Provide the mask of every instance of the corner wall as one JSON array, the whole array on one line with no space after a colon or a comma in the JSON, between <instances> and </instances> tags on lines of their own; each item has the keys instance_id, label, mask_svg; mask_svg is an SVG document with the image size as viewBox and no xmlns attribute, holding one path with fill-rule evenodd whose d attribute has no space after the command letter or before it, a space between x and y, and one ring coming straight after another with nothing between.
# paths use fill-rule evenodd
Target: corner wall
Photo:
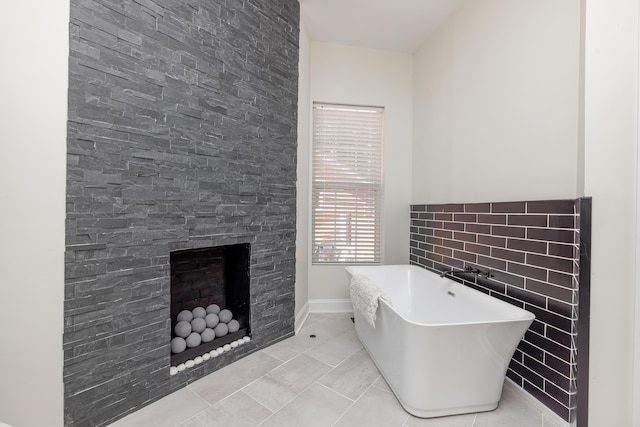
<instances>
[{"instance_id":1,"label":"corner wall","mask_svg":"<svg viewBox=\"0 0 640 427\"><path fill-rule=\"evenodd\" d=\"M413 194L413 203L471 202L575 198L577 175L580 14L579 0L475 0L467 2L435 31L415 55L415 72Z\"/></svg>"},{"instance_id":2,"label":"corner wall","mask_svg":"<svg viewBox=\"0 0 640 427\"><path fill-rule=\"evenodd\" d=\"M487 201L496 202L520 200L575 199L583 185L583 172L581 139L581 5L579 0L533 2L524 0L479 0L467 2L432 34L415 56L413 204L471 203ZM551 398L537 393L568 420L568 409L574 409L573 402L561 393ZM599 200L594 196L594 213ZM533 391L548 390L536 387Z\"/></svg>"},{"instance_id":3,"label":"corner wall","mask_svg":"<svg viewBox=\"0 0 640 427\"><path fill-rule=\"evenodd\" d=\"M416 56L416 93L414 139L413 203L440 203L555 198L573 198L584 195L593 197L590 360L588 417L591 425L631 425L634 330L640 326L633 323L633 296L637 289L635 272L638 249L635 237L638 191L638 47L639 19L638 2L631 0L571 0L538 2L487 0L470 1L434 34ZM524 67L535 52L551 54L549 60L533 62L531 68ZM513 102L497 102L513 87ZM531 27L536 18L551 19L548 25ZM547 51L536 48L537 39L552 47ZM507 36L509 28L522 36L519 41ZM524 13L512 14L518 6ZM584 108L584 120L578 116Z\"/></svg>"},{"instance_id":4,"label":"corner wall","mask_svg":"<svg viewBox=\"0 0 640 427\"><path fill-rule=\"evenodd\" d=\"M309 214L308 191L310 179L309 171L311 106L310 95L310 52L311 48L309 35L303 21L300 24L299 49L298 100L298 126L297 130L298 142L297 148L296 217L296 301L295 306L296 320L304 320L305 312L301 312L308 300L308 285L309 251L310 247L309 240Z\"/></svg>"},{"instance_id":5,"label":"corner wall","mask_svg":"<svg viewBox=\"0 0 640 427\"><path fill-rule=\"evenodd\" d=\"M0 249L0 269L2 276L0 291L0 335L2 339L0 355L0 421L16 426L63 426L62 336L63 328L65 154L67 107L69 1L37 0L33 2L3 2L0 8L0 37L5 60L0 71L0 84L2 91L0 139L2 143L2 166L0 170L0 204L2 208L0 227L2 242Z\"/></svg>"},{"instance_id":6,"label":"corner wall","mask_svg":"<svg viewBox=\"0 0 640 427\"><path fill-rule=\"evenodd\" d=\"M634 326L634 290L638 293L635 272L638 256L638 249L635 237L638 191L637 185L638 163L638 94L639 8L637 0L586 0L585 41L585 131L584 182L585 193L593 198L592 271L591 293L590 376L589 423L593 426L632 426L632 410L639 402L632 400L634 329L640 327L636 319Z\"/></svg>"}]
</instances>

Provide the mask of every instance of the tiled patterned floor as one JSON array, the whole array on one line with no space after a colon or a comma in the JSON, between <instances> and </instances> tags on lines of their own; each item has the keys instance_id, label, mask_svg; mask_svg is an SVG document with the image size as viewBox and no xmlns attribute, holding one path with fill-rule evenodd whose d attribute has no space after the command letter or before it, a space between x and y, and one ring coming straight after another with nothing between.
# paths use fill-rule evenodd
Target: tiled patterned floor
<instances>
[{"instance_id":1,"label":"tiled patterned floor","mask_svg":"<svg viewBox=\"0 0 640 427\"><path fill-rule=\"evenodd\" d=\"M351 426L382 427L489 427L515 426L522 427L556 427L557 425L544 417L542 413L509 387L505 387L499 407L494 411L482 413L427 419L416 418L404 411L382 378L356 336L353 324L348 314L311 314L299 334L242 359L234 364L221 369L162 399L114 423L112 427L138 427L142 426L167 427L252 427L256 426L305 427Z\"/></svg>"}]
</instances>

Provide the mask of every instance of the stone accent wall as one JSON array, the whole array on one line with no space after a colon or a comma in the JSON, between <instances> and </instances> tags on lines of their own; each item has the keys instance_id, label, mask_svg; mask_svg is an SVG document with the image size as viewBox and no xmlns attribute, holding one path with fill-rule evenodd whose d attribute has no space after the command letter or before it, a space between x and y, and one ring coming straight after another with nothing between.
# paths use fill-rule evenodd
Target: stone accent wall
<instances>
[{"instance_id":1,"label":"stone accent wall","mask_svg":"<svg viewBox=\"0 0 640 427\"><path fill-rule=\"evenodd\" d=\"M71 0L67 197L64 361L65 417L66 425L104 425L182 387L188 383L293 333L294 309L296 133L299 6L297 0L252 1L194 0ZM251 243L250 284L252 341L234 351L170 377L169 251L239 243Z\"/></svg>"}]
</instances>

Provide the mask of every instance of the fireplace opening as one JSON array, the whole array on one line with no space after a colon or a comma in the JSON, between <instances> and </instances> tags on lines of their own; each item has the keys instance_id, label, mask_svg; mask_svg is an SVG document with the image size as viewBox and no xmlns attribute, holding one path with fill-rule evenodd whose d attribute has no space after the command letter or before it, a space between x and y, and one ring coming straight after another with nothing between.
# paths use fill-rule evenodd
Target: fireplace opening
<instances>
[{"instance_id":1,"label":"fireplace opening","mask_svg":"<svg viewBox=\"0 0 640 427\"><path fill-rule=\"evenodd\" d=\"M250 335L250 276L249 272L250 244L230 245L175 251L170 253L171 283L171 303L170 307L171 321L171 365L175 366L242 338Z\"/></svg>"}]
</instances>

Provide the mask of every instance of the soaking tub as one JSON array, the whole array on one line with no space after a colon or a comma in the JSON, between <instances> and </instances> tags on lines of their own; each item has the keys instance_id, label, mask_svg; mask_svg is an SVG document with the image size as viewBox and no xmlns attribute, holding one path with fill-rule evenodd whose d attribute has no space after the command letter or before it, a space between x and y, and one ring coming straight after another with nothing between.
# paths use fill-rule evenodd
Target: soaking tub
<instances>
[{"instance_id":1,"label":"soaking tub","mask_svg":"<svg viewBox=\"0 0 640 427\"><path fill-rule=\"evenodd\" d=\"M357 335L381 373L404 408L413 415L424 418L494 410L498 405L508 364L519 342L534 318L532 313L416 266L404 265L385 266L352 266L346 268L349 280L355 275L363 275L376 284L388 297L389 302L380 299L374 328L370 326L359 311L354 309L355 327Z\"/></svg>"}]
</instances>

